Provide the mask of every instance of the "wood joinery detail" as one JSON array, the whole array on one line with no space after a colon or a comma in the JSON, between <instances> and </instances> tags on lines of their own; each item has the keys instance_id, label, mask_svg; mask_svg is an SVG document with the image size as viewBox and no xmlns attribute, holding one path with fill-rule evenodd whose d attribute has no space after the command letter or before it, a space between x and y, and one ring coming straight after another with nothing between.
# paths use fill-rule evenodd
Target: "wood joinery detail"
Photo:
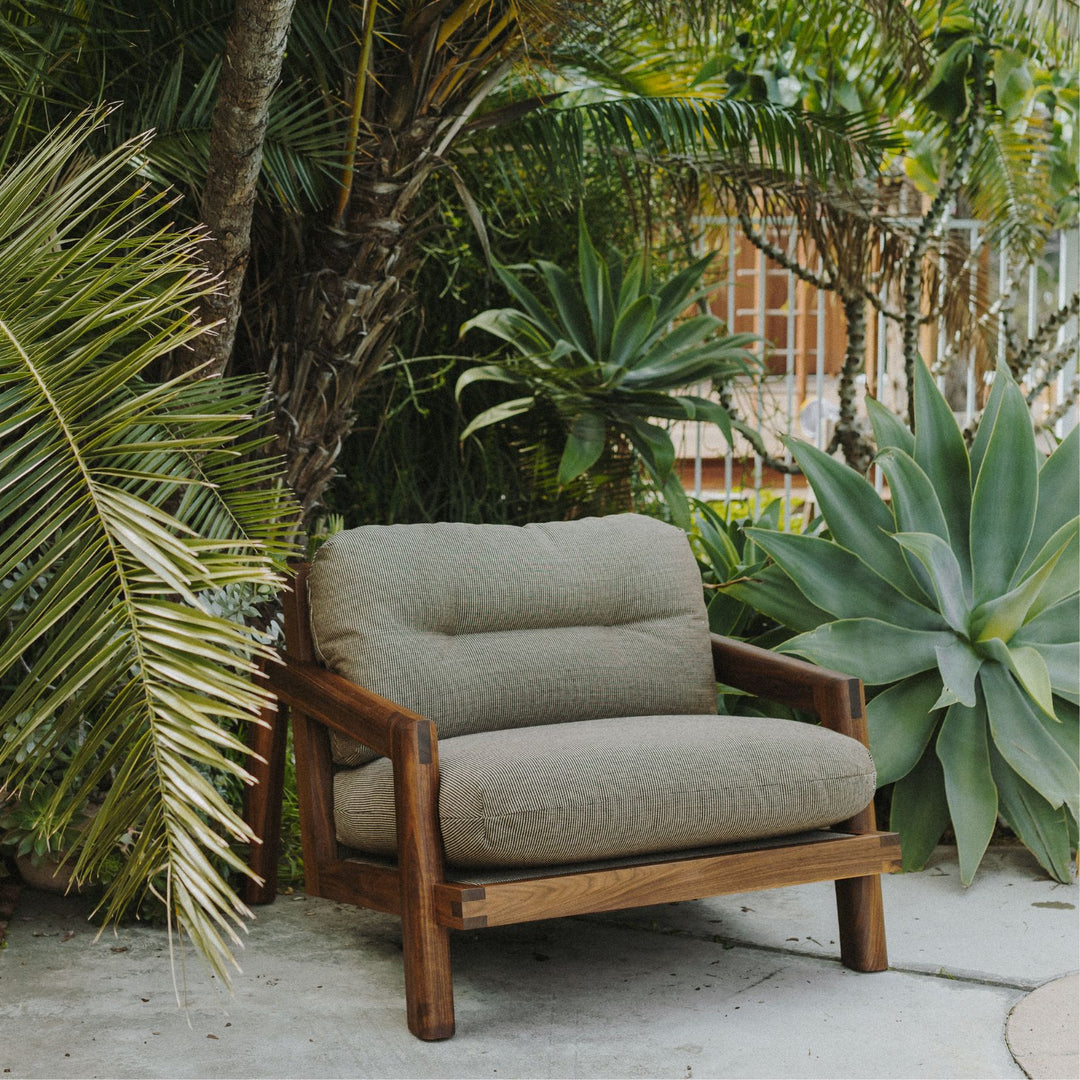
<instances>
[{"instance_id":1,"label":"wood joinery detail","mask_svg":"<svg viewBox=\"0 0 1080 1080\"><path fill-rule=\"evenodd\" d=\"M673 862L666 862L469 887L450 883L436 887L437 917L442 924L459 930L678 901L812 882L876 875L899 867L900 847L895 833L874 833L858 836L848 836L790 847L728 853Z\"/></svg>"}]
</instances>

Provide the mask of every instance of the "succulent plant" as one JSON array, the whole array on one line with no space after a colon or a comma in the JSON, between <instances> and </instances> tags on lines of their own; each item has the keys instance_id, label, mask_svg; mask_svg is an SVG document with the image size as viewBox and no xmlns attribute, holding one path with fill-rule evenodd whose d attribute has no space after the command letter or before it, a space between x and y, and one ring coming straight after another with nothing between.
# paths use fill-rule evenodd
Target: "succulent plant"
<instances>
[{"instance_id":1,"label":"succulent plant","mask_svg":"<svg viewBox=\"0 0 1080 1080\"><path fill-rule=\"evenodd\" d=\"M757 434L730 416L719 402L684 390L693 384L725 381L760 368L760 360L746 349L758 339L748 334L728 335L720 318L706 313L680 317L708 292L700 284L712 256L700 259L662 283L653 278L642 253L625 262L620 257L602 258L594 248L583 220L579 224L579 262L576 280L555 264L543 261L524 268L542 276L547 296L541 299L510 267L494 266L497 277L521 308L487 309L463 324L462 333L479 328L511 346L511 355L464 371L454 390L458 398L470 384L487 381L507 384L524 393L477 414L461 434L462 440L481 428L535 408L540 401L553 406L568 430L557 477L565 485L597 464L606 447L621 436L634 448L680 526L690 526L690 510L675 464L675 449L668 430L652 419L704 421L717 424L730 444L733 426L752 440Z\"/></svg>"},{"instance_id":2,"label":"succulent plant","mask_svg":"<svg viewBox=\"0 0 1080 1080\"><path fill-rule=\"evenodd\" d=\"M891 823L901 834L906 869L921 868L950 823L956 836L962 880L971 882L1000 816L1055 879L1069 881L1077 836L1080 667L1078 432L1075 428L1048 457L1039 453L1024 396L1005 368L998 370L977 435L969 448L931 375L918 365L914 434L874 401L868 403L889 498L884 500L862 476L807 444L791 440L792 452L809 480L827 525L828 535L796 535L750 530L753 540L775 561L755 580L734 584L730 591L798 632L779 648L861 678L873 694L868 707L871 747L881 785L892 784Z\"/></svg>"}]
</instances>

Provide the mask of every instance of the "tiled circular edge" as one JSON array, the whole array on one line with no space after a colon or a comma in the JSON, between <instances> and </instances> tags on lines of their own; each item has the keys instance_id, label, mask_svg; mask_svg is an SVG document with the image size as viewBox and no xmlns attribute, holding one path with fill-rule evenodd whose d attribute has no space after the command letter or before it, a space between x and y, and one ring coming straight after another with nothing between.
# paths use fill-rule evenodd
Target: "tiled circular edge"
<instances>
[{"instance_id":1,"label":"tiled circular edge","mask_svg":"<svg viewBox=\"0 0 1080 1080\"><path fill-rule=\"evenodd\" d=\"M1080 1031L1080 975L1072 974L1052 981L1031 992L1012 1009L1006 1021L1006 1041L1012 1055L1027 1076L1035 1080L1069 1080L1080 1077L1080 1047L1077 1042Z\"/></svg>"}]
</instances>

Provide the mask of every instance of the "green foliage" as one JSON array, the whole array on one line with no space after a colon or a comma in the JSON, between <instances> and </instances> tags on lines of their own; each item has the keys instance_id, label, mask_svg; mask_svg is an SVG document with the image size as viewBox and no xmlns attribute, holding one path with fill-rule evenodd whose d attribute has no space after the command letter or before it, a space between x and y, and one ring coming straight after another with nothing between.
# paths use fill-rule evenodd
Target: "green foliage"
<instances>
[{"instance_id":1,"label":"green foliage","mask_svg":"<svg viewBox=\"0 0 1080 1080\"><path fill-rule=\"evenodd\" d=\"M595 249L582 218L579 228L578 272L576 281L558 265L542 260L533 268L543 279L548 297L540 300L511 269L495 266L499 279L521 308L488 309L466 322L461 333L478 328L509 344L514 354L464 372L456 382L456 397L471 385L487 382L504 384L524 394L486 408L468 424L461 437L548 403L565 423L566 437L558 472L559 483L565 486L595 466L612 442L627 439L662 492L674 519L688 525L690 511L678 476L674 470L675 450L667 429L650 422L652 418L716 422L730 442L732 422L723 406L705 397L671 392L697 382L726 380L749 371L758 360L745 349L753 336L721 334L722 322L711 314L699 314L672 325L703 294L699 284L710 258L697 261L662 284L653 281L642 255L625 262L615 256L604 260Z\"/></svg>"},{"instance_id":2,"label":"green foliage","mask_svg":"<svg viewBox=\"0 0 1080 1080\"><path fill-rule=\"evenodd\" d=\"M871 747L881 784L892 784L892 825L901 832L906 868L921 867L950 821L956 836L963 881L972 881L1000 814L1055 879L1070 880L1069 851L1076 844L1080 678L1080 608L1078 602L1079 431L1075 429L1046 460L1040 459L1024 397L1005 369L999 369L981 426L969 451L941 393L922 364L917 369L914 439L871 404L871 417L892 499L887 504L861 476L805 443L792 442L792 451L813 487L830 533L829 538L751 531L754 541L775 560L766 572L783 582L782 597L763 573L731 591L800 633L779 648L858 677L876 692L868 707Z\"/></svg>"},{"instance_id":3,"label":"green foliage","mask_svg":"<svg viewBox=\"0 0 1080 1080\"><path fill-rule=\"evenodd\" d=\"M768 555L750 536L748 530L754 528L776 531L781 527L782 500L777 499L770 502L756 519L748 515L737 517L731 513L731 506L726 507L727 517L722 517L712 505L698 500L694 501L694 526L690 533L690 539L702 573L710 632L768 645L768 638L779 624L727 590L729 586L749 578L756 578L766 570Z\"/></svg>"},{"instance_id":4,"label":"green foliage","mask_svg":"<svg viewBox=\"0 0 1080 1080\"><path fill-rule=\"evenodd\" d=\"M109 878L98 909L105 919L116 918L158 889L180 934L188 934L219 976L228 978L229 945L245 912L224 873L246 871L229 844L247 841L251 834L221 792L245 779L240 725L251 721L265 699L250 677L266 645L231 614L276 589L296 514L276 483L275 465L255 453L262 442L254 416L262 388L239 380L146 381L153 364L203 331L190 313L211 284L197 260L199 235L167 224L168 202L148 194L135 172L148 140L137 139L98 159L84 151L97 113L64 124L0 177L0 621L7 631L0 645L0 731L0 785L21 804L37 806L37 839L48 844L78 820L92 794L101 805L75 839L70 857L77 881Z\"/></svg>"}]
</instances>

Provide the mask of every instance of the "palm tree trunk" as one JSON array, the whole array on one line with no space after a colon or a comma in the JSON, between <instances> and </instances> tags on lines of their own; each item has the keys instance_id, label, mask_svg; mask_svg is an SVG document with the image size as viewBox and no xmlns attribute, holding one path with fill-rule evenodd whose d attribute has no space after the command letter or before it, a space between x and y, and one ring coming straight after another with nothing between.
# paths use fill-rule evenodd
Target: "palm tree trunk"
<instances>
[{"instance_id":1,"label":"palm tree trunk","mask_svg":"<svg viewBox=\"0 0 1080 1080\"><path fill-rule=\"evenodd\" d=\"M294 287L274 291L292 303L288 311L279 311L279 324L268 366L276 436L274 451L285 459L287 480L302 505L305 521L310 521L336 472L335 463L353 424L356 395L390 355L400 322L414 299L409 283L416 261L416 244L424 218L415 214L415 200L438 161L429 151L438 131L435 122L414 124L406 137L387 139L386 151L356 170L348 212L341 228L322 226L313 242L303 243Z\"/></svg>"}]
</instances>

